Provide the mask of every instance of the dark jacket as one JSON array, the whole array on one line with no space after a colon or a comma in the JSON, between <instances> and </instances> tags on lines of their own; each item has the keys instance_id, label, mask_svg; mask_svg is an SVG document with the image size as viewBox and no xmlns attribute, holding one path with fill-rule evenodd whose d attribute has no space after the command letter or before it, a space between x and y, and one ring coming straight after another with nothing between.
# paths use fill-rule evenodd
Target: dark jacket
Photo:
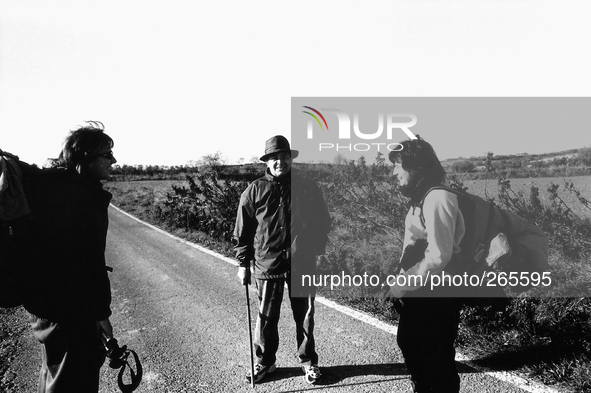
<instances>
[{"instance_id":1,"label":"dark jacket","mask_svg":"<svg viewBox=\"0 0 591 393\"><path fill-rule=\"evenodd\" d=\"M108 223L108 215L107 211L112 195L103 189L100 181L85 179L75 172L59 168L29 171L25 178L25 190L33 214L32 225L30 225L30 244L35 245L28 253L34 271L31 275L31 286L24 304L26 309L36 316L57 322L77 320L103 320L111 315L110 305L111 299L110 284L104 256Z\"/></svg>"},{"instance_id":2,"label":"dark jacket","mask_svg":"<svg viewBox=\"0 0 591 393\"><path fill-rule=\"evenodd\" d=\"M254 273L256 278L271 278L285 276L292 267L292 263L296 268L301 264L308 264L307 268L314 268L316 255L322 255L328 239L327 235L331 226L331 220L321 190L314 182L304 178L293 171L283 179L276 178L269 173L251 183L241 195L234 232L236 256L242 267L247 267L253 263L255 268Z\"/></svg>"}]
</instances>

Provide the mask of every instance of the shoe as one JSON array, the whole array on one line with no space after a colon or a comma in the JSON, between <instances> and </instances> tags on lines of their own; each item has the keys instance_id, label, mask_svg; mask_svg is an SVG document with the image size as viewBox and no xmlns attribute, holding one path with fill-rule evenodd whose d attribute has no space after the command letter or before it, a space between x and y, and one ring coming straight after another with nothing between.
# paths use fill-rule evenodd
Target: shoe
<instances>
[{"instance_id":1,"label":"shoe","mask_svg":"<svg viewBox=\"0 0 591 393\"><path fill-rule=\"evenodd\" d=\"M322 375L318 366L316 365L311 365L309 366L302 366L302 370L303 370L305 374L304 377L305 381L309 384L315 384L321 379Z\"/></svg>"},{"instance_id":2,"label":"shoe","mask_svg":"<svg viewBox=\"0 0 591 393\"><path fill-rule=\"evenodd\" d=\"M275 363L269 366L265 366L261 364L256 363L255 365L254 363L254 382L257 383L261 381L266 375L271 373L275 371L276 369L276 365ZM246 375L246 381L251 384L251 374L249 371Z\"/></svg>"}]
</instances>

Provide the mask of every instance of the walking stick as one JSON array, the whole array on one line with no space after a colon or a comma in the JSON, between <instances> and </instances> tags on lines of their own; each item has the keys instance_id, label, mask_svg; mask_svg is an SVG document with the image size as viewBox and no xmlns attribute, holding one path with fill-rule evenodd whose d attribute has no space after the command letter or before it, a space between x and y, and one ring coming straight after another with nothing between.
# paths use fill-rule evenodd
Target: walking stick
<instances>
[{"instance_id":1,"label":"walking stick","mask_svg":"<svg viewBox=\"0 0 591 393\"><path fill-rule=\"evenodd\" d=\"M253 388L255 387L254 376L254 372L253 349L253 341L252 337L251 318L250 304L248 283L245 284L246 299L247 303L248 325L249 336L250 352L251 377L251 387Z\"/></svg>"}]
</instances>

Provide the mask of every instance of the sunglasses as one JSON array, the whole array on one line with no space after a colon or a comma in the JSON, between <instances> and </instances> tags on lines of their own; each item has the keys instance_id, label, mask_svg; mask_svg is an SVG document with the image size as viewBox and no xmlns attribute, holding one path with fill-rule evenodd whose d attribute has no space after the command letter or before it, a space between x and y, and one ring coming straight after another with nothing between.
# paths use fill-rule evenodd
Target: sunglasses
<instances>
[{"instance_id":1,"label":"sunglasses","mask_svg":"<svg viewBox=\"0 0 591 393\"><path fill-rule=\"evenodd\" d=\"M105 153L93 155L91 158L99 157L103 157L108 159L110 160L114 160L114 156L112 152L108 152L110 153Z\"/></svg>"}]
</instances>

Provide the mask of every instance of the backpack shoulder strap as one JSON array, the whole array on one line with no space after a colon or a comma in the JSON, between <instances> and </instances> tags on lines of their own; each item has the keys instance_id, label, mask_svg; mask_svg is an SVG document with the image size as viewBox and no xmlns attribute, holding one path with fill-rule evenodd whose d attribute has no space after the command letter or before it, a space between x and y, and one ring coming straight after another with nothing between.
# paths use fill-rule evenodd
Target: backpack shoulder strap
<instances>
[{"instance_id":1,"label":"backpack shoulder strap","mask_svg":"<svg viewBox=\"0 0 591 393\"><path fill-rule=\"evenodd\" d=\"M435 190L444 190L452 193L458 196L467 196L467 194L454 188L448 186L442 185L438 185L440 186L435 186L431 188L426 192L421 200L419 207L420 205L421 209L423 205L426 198L429 193Z\"/></svg>"},{"instance_id":2,"label":"backpack shoulder strap","mask_svg":"<svg viewBox=\"0 0 591 393\"><path fill-rule=\"evenodd\" d=\"M421 209L420 215L421 219L421 222L424 226L423 205L425 200L427 196L431 191L436 190L444 190L452 193L456 195L460 198L460 209L464 215L465 213L462 208L463 207L461 201L470 198L471 194L459 190L448 186L441 185L430 188L425 194L421 200L419 206ZM495 205L491 201L486 201L489 207L488 212L485 234L485 238L489 236L492 226L494 220L492 219L494 212Z\"/></svg>"},{"instance_id":3,"label":"backpack shoulder strap","mask_svg":"<svg viewBox=\"0 0 591 393\"><path fill-rule=\"evenodd\" d=\"M425 193L420 202L418 206L420 207L420 220L422 225L425 226L425 221L423 213L423 208L424 202L426 198L429 193L435 190L444 190L452 193L458 196L459 197L464 197L467 195L465 194L460 191L447 186L441 185L437 186L435 186L431 188Z\"/></svg>"},{"instance_id":4,"label":"backpack shoulder strap","mask_svg":"<svg viewBox=\"0 0 591 393\"><path fill-rule=\"evenodd\" d=\"M483 242L491 236L494 222L495 206L494 204L481 198L460 190L445 186L437 186L430 189L425 195L421 201L420 205L421 209L420 215L421 223L425 225L422 207L425 199L429 192L440 189L450 192L458 196L458 205L463 217L466 230L465 234L460 244L463 254L470 256L471 253L475 253L478 245ZM477 219L476 211L478 205L480 211L487 210L487 214L480 214ZM487 207L483 209L483 203L487 203ZM484 232L476 229L484 227Z\"/></svg>"}]
</instances>

